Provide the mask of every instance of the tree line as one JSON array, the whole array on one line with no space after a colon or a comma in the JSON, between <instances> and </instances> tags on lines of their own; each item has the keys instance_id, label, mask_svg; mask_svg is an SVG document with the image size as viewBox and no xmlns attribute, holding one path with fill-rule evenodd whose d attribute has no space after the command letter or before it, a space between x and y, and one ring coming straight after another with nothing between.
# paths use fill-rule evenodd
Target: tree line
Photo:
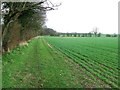
<instances>
[{"instance_id":1,"label":"tree line","mask_svg":"<svg viewBox=\"0 0 120 90\"><path fill-rule=\"evenodd\" d=\"M92 33L59 33L54 35L56 36L69 37L104 37L102 36L107 37L116 37L120 36L120 35L116 34L104 34L100 33L96 34Z\"/></svg>"},{"instance_id":2,"label":"tree line","mask_svg":"<svg viewBox=\"0 0 120 90\"><path fill-rule=\"evenodd\" d=\"M54 30L50 28L46 28L45 30L46 34L45 32L44 35L56 36L67 37L120 37L120 34L114 34L116 33L112 34L103 34L99 32L98 31L97 29L99 28L92 29L94 30L88 33L79 33L75 32L71 33L66 32L68 33L57 32Z\"/></svg>"},{"instance_id":3,"label":"tree line","mask_svg":"<svg viewBox=\"0 0 120 90\"><path fill-rule=\"evenodd\" d=\"M1 20L2 32L2 48L4 52L8 51L8 50L16 47L19 43L27 41L36 36L41 35L45 33L45 31L44 31L46 27L45 25L46 17L46 12L52 10L54 10L61 4L55 5L50 2L50 0L39 0L39 2L2 2L2 6L1 4L2 10L2 16Z\"/></svg>"},{"instance_id":4,"label":"tree line","mask_svg":"<svg viewBox=\"0 0 120 90\"><path fill-rule=\"evenodd\" d=\"M92 32L86 33L64 33L56 32L55 30L51 29L51 32L50 30L48 34L43 34L46 35L55 36L68 37L120 37L120 35L118 34L109 34L95 33L90 33Z\"/></svg>"}]
</instances>

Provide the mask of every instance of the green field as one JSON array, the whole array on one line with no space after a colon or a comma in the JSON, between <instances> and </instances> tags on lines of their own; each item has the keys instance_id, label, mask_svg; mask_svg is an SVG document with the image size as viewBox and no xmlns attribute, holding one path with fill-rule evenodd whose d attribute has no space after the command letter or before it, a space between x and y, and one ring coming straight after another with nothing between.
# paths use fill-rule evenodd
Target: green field
<instances>
[{"instance_id":1,"label":"green field","mask_svg":"<svg viewBox=\"0 0 120 90\"><path fill-rule=\"evenodd\" d=\"M24 87L39 88L74 88L72 87L79 88L117 88L118 86L118 71L120 68L118 68L118 38L108 37L110 38L104 37L52 37L44 37L40 36L42 37L32 39L27 46L18 47L14 49L9 53L4 54L2 58L3 64L3 87L5 88L10 87L14 88L15 87L19 88L21 87L26 88Z\"/></svg>"}]
</instances>

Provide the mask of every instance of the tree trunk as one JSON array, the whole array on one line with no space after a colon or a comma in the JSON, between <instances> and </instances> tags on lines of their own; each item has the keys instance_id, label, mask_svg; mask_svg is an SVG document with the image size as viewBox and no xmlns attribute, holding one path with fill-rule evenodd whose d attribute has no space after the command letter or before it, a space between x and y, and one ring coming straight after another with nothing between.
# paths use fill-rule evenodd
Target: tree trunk
<instances>
[{"instance_id":1,"label":"tree trunk","mask_svg":"<svg viewBox=\"0 0 120 90\"><path fill-rule=\"evenodd\" d=\"M15 20L10 26L8 29L6 34L3 40L3 48L6 53L9 49L12 50L10 49L15 48L18 43L19 45L20 39L20 27L21 27L18 21L19 20Z\"/></svg>"}]
</instances>

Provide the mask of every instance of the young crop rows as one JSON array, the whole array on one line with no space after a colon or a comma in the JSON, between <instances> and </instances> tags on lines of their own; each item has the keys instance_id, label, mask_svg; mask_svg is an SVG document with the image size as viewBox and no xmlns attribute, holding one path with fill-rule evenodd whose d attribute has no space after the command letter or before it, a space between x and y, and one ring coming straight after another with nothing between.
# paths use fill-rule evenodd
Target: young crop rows
<instances>
[{"instance_id":1,"label":"young crop rows","mask_svg":"<svg viewBox=\"0 0 120 90\"><path fill-rule=\"evenodd\" d=\"M96 85L104 85L106 87L118 87L118 69L119 71L118 64L118 39L116 38L100 38L102 37L94 38L74 38L56 37L45 37L45 40L53 47L54 47L63 53L70 58L75 62L79 64L79 65L82 69L87 76L88 74L89 80L90 78L90 83L96 83ZM87 78L86 81L87 83Z\"/></svg>"}]
</instances>

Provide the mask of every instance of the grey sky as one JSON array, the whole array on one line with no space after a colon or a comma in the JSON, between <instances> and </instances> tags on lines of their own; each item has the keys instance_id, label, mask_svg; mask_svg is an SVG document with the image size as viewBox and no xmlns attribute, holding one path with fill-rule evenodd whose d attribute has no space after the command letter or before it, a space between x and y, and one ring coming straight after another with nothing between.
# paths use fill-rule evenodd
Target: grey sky
<instances>
[{"instance_id":1,"label":"grey sky","mask_svg":"<svg viewBox=\"0 0 120 90\"><path fill-rule=\"evenodd\" d=\"M118 1L120 0L50 0L54 3L57 3L62 2L62 4L59 8L58 6L58 10L52 11L47 12L47 16L48 22L47 20L46 25L50 28L52 28L59 32L87 32L92 31L95 27L99 28L99 32L104 33L118 33Z\"/></svg>"}]
</instances>

